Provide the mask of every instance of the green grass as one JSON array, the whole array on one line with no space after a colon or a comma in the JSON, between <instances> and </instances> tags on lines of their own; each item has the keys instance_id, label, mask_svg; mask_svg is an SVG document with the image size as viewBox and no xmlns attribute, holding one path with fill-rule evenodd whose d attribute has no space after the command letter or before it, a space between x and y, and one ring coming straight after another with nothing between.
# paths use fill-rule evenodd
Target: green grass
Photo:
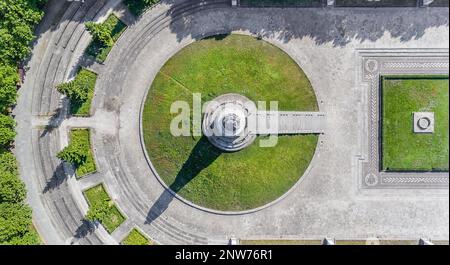
<instances>
[{"instance_id":1,"label":"green grass","mask_svg":"<svg viewBox=\"0 0 450 265\"><path fill-rule=\"evenodd\" d=\"M253 100L279 101L279 110L317 111L318 107L313 89L305 74L291 58L275 46L249 36L232 35L205 39L190 45L170 59L155 78L146 101L143 116L144 141L150 158L161 178L173 190L185 198L201 206L221 210L235 211L251 209L265 204L278 198L296 183L309 165L315 151L318 135L281 136L276 146L272 148L263 148L258 145L261 136L249 147L235 153L222 153L214 147L203 137L173 137L170 132L170 122L176 115L169 112L171 104L178 99L192 103L192 92L202 92L202 101L205 102L225 93L239 93Z\"/></svg>"},{"instance_id":2,"label":"green grass","mask_svg":"<svg viewBox=\"0 0 450 265\"><path fill-rule=\"evenodd\" d=\"M93 40L88 47L86 51L88 55L94 57L97 62L103 63L106 59L113 46L105 45L95 40ZM114 43L118 40L121 34L126 30L126 26L119 18L114 15L110 15L103 23L110 30Z\"/></svg>"},{"instance_id":3,"label":"green grass","mask_svg":"<svg viewBox=\"0 0 450 265\"><path fill-rule=\"evenodd\" d=\"M37 241L37 243L35 244L40 245L44 245L44 241L43 243L42 239L37 231L37 230L34 225L33 223L30 227L30 232L36 235Z\"/></svg>"},{"instance_id":4,"label":"green grass","mask_svg":"<svg viewBox=\"0 0 450 265\"><path fill-rule=\"evenodd\" d=\"M90 174L96 172L96 167L93 155L91 148L90 139L90 133L89 129L72 129L70 135L70 139L71 143L74 142L81 143L83 147L83 149L87 155L87 158L85 163L77 165L75 165L76 169L76 178L80 178L88 174Z\"/></svg>"},{"instance_id":5,"label":"green grass","mask_svg":"<svg viewBox=\"0 0 450 265\"><path fill-rule=\"evenodd\" d=\"M90 111L92 100L94 94L95 86L97 78L97 74L93 72L86 69L81 69L78 73L75 78L75 82L79 82L88 87L89 88L87 100L83 101L79 101L71 100L70 105L70 113L75 116L90 116Z\"/></svg>"},{"instance_id":6,"label":"green grass","mask_svg":"<svg viewBox=\"0 0 450 265\"><path fill-rule=\"evenodd\" d=\"M102 184L96 186L85 191L84 194L87 200L89 205L94 204L98 201L102 201L106 200L110 201L110 207L107 216L104 220L100 220L101 223L110 234L119 226L125 221L125 217L121 214L119 210L111 200L108 194L105 190Z\"/></svg>"},{"instance_id":7,"label":"green grass","mask_svg":"<svg viewBox=\"0 0 450 265\"><path fill-rule=\"evenodd\" d=\"M448 171L449 165L449 140L448 136L449 124L449 112L448 114L449 103L448 76L435 76L397 77L382 77L382 169L389 171ZM431 134L418 134L413 132L413 112L434 112L435 118L435 132Z\"/></svg>"},{"instance_id":8,"label":"green grass","mask_svg":"<svg viewBox=\"0 0 450 265\"><path fill-rule=\"evenodd\" d=\"M128 235L121 243L123 245L151 245L153 244L151 240L150 240L139 231L138 229L134 228L133 228L131 232Z\"/></svg>"}]
</instances>

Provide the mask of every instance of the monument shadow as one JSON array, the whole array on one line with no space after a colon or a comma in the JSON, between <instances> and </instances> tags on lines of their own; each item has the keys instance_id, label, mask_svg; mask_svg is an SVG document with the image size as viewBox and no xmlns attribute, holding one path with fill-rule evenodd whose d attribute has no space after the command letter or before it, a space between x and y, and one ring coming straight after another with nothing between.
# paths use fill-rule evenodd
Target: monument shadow
<instances>
[{"instance_id":1,"label":"monument shadow","mask_svg":"<svg viewBox=\"0 0 450 265\"><path fill-rule=\"evenodd\" d=\"M205 136L202 136L192 150L188 158L183 165L172 184L167 188L163 192L150 209L147 215L145 224L150 224L160 216L164 212L175 197L174 194L176 194L180 191L203 170L213 163L223 152L219 149L213 146Z\"/></svg>"}]
</instances>

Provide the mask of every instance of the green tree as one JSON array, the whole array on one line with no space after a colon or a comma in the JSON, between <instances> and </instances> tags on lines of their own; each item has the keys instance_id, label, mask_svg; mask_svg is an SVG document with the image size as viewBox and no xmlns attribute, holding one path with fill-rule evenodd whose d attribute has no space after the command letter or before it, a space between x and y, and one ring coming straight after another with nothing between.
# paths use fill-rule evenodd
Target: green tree
<instances>
[{"instance_id":1,"label":"green tree","mask_svg":"<svg viewBox=\"0 0 450 265\"><path fill-rule=\"evenodd\" d=\"M57 88L59 92L66 95L69 99L77 101L83 101L87 99L87 93L84 89L84 87L80 86L76 83L76 80L72 80L72 81L58 85Z\"/></svg>"},{"instance_id":2,"label":"green tree","mask_svg":"<svg viewBox=\"0 0 450 265\"><path fill-rule=\"evenodd\" d=\"M15 157L11 152L8 152L4 151L6 152L0 152L0 172L8 172L13 174L18 175L18 170L17 161Z\"/></svg>"},{"instance_id":3,"label":"green tree","mask_svg":"<svg viewBox=\"0 0 450 265\"><path fill-rule=\"evenodd\" d=\"M45 1L39 0L1 0L0 5L0 62L6 63L11 65L15 65L19 61L23 60L28 54L30 50L29 43L34 39L33 31L34 27L40 20L43 14L42 10L39 9Z\"/></svg>"},{"instance_id":4,"label":"green tree","mask_svg":"<svg viewBox=\"0 0 450 265\"><path fill-rule=\"evenodd\" d=\"M87 158L87 154L86 154L84 145L80 143L70 143L70 144L57 154L57 157L62 160L72 164L77 165L83 164L86 160Z\"/></svg>"},{"instance_id":5,"label":"green tree","mask_svg":"<svg viewBox=\"0 0 450 265\"><path fill-rule=\"evenodd\" d=\"M26 196L26 191L25 184L20 180L18 176L10 172L0 171L0 203L10 202L11 203L19 203L23 201Z\"/></svg>"},{"instance_id":6,"label":"green tree","mask_svg":"<svg viewBox=\"0 0 450 265\"><path fill-rule=\"evenodd\" d=\"M27 231L19 236L11 237L7 243L9 245L39 245L40 243L40 239L38 234L34 231L30 229Z\"/></svg>"},{"instance_id":7,"label":"green tree","mask_svg":"<svg viewBox=\"0 0 450 265\"><path fill-rule=\"evenodd\" d=\"M32 221L31 223L32 213L31 208L21 203L0 203L0 244L39 244L39 241L38 237L32 229Z\"/></svg>"},{"instance_id":8,"label":"green tree","mask_svg":"<svg viewBox=\"0 0 450 265\"><path fill-rule=\"evenodd\" d=\"M18 171L17 162L13 154L9 152L2 152L0 155L0 203L7 202L15 203L19 203L24 200L26 195L26 191L24 183L19 179L19 175Z\"/></svg>"},{"instance_id":9,"label":"green tree","mask_svg":"<svg viewBox=\"0 0 450 265\"><path fill-rule=\"evenodd\" d=\"M96 221L101 222L107 218L111 202L111 201L107 199L102 199L104 200L99 200L92 204L89 208L88 212L86 216L86 220L94 222Z\"/></svg>"},{"instance_id":10,"label":"green tree","mask_svg":"<svg viewBox=\"0 0 450 265\"><path fill-rule=\"evenodd\" d=\"M12 117L6 115L0 114L0 147L8 147L14 139L16 135L15 128L16 123Z\"/></svg>"},{"instance_id":11,"label":"green tree","mask_svg":"<svg viewBox=\"0 0 450 265\"><path fill-rule=\"evenodd\" d=\"M76 75L75 79L69 82L58 85L57 88L59 92L64 94L70 99L78 102L82 102L88 99L89 92L95 84L96 75L90 71L86 70L82 70Z\"/></svg>"},{"instance_id":12,"label":"green tree","mask_svg":"<svg viewBox=\"0 0 450 265\"><path fill-rule=\"evenodd\" d=\"M40 243L39 237L36 232L32 229L32 217L30 207L23 204L26 194L25 186L18 176L17 162L12 153L6 151L11 146L16 134L14 130L16 124L12 117L6 116L8 108L16 104L17 94L16 86L19 79L16 65L28 55L30 51L29 45L34 37L33 32L35 25L39 22L43 14L41 9L47 0L0 0L0 244L17 245L32 245Z\"/></svg>"},{"instance_id":13,"label":"green tree","mask_svg":"<svg viewBox=\"0 0 450 265\"><path fill-rule=\"evenodd\" d=\"M19 77L16 68L9 66L0 64L0 112L5 112L6 108L15 104L17 96L17 89L16 85L19 80Z\"/></svg>"},{"instance_id":14,"label":"green tree","mask_svg":"<svg viewBox=\"0 0 450 265\"><path fill-rule=\"evenodd\" d=\"M94 39L94 41L99 41L102 45L107 46L111 46L115 43L111 35L112 33L112 29L111 29L105 24L101 23L87 22L85 25L87 29L92 35Z\"/></svg>"}]
</instances>

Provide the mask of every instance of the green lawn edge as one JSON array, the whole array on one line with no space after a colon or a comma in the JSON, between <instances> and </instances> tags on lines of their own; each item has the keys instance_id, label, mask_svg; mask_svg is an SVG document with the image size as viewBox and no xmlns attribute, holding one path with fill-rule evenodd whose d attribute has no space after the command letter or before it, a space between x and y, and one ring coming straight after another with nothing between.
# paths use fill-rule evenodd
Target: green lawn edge
<instances>
[{"instance_id":1,"label":"green lawn edge","mask_svg":"<svg viewBox=\"0 0 450 265\"><path fill-rule=\"evenodd\" d=\"M161 178L169 188L185 199L203 207L223 211L243 211L257 208L274 201L291 189L308 169L310 161L314 156L319 136L311 135L280 136L276 148L259 148L258 142L266 137L259 136L251 146L235 153L222 153L215 148L203 137L173 137L170 133L169 125L173 114L167 113L173 100L192 101L192 92L201 92L203 103L227 92L242 94L252 100L279 101L281 110L318 111L318 105L313 88L306 75L294 60L279 48L271 44L247 35L232 34L209 37L188 46L171 58L163 67L156 77L148 93L142 117L144 143L150 160ZM276 161L273 157L282 157Z\"/></svg>"},{"instance_id":2,"label":"green lawn edge","mask_svg":"<svg viewBox=\"0 0 450 265\"><path fill-rule=\"evenodd\" d=\"M111 36L113 40L113 44L111 46L103 44L93 39L86 50L86 54L93 57L97 62L102 63L105 61L109 53L113 47L115 43L126 29L127 25L123 22L115 15L111 14L102 24L109 24L112 29Z\"/></svg>"},{"instance_id":3,"label":"green lawn edge","mask_svg":"<svg viewBox=\"0 0 450 265\"><path fill-rule=\"evenodd\" d=\"M110 202L110 206L108 216L103 220L99 220L100 222L110 234L126 220L124 216L120 211L114 202L112 201L103 184L99 184L95 186L84 191L83 193L89 205L95 204L96 201L102 201L106 200Z\"/></svg>"},{"instance_id":4,"label":"green lawn edge","mask_svg":"<svg viewBox=\"0 0 450 265\"><path fill-rule=\"evenodd\" d=\"M73 128L70 132L70 142L79 142L83 145L84 151L86 154L86 162L82 164L75 165L77 179L81 178L85 176L96 172L96 165L94 157L92 150L90 139L90 129L80 128Z\"/></svg>"},{"instance_id":5,"label":"green lawn edge","mask_svg":"<svg viewBox=\"0 0 450 265\"><path fill-rule=\"evenodd\" d=\"M133 228L129 233L126 238L123 239L121 243L123 245L153 245L153 242L146 236L140 231L136 228Z\"/></svg>"},{"instance_id":6,"label":"green lawn edge","mask_svg":"<svg viewBox=\"0 0 450 265\"><path fill-rule=\"evenodd\" d=\"M380 100L381 126L380 130L381 140L381 157L380 166L382 171L397 172L419 172L430 171L435 172L448 171L448 75L414 75L386 75L380 77ZM435 134L415 134L412 130L412 112L429 111L435 112Z\"/></svg>"},{"instance_id":7,"label":"green lawn edge","mask_svg":"<svg viewBox=\"0 0 450 265\"><path fill-rule=\"evenodd\" d=\"M84 75L87 77L88 81L88 85L89 87L87 100L83 101L77 101L71 100L70 103L70 114L74 116L81 117L87 117L91 115L91 107L93 96L94 98L95 87L98 75L94 72L90 70L82 67L75 77L76 80L80 75Z\"/></svg>"}]
</instances>

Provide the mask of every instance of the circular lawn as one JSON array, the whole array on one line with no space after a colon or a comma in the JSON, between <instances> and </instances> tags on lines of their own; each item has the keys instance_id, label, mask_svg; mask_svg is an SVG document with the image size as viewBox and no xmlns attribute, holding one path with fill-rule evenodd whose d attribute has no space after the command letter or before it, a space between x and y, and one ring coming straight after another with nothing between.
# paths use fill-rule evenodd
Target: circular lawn
<instances>
[{"instance_id":1,"label":"circular lawn","mask_svg":"<svg viewBox=\"0 0 450 265\"><path fill-rule=\"evenodd\" d=\"M266 101L268 107L270 101L278 101L278 110L318 111L318 106L312 86L303 71L288 55L278 48L264 41L248 36L231 34L226 36L215 36L198 41L182 49L165 64L155 78L147 96L142 116L143 136L148 156L161 179L175 192L182 197L200 206L221 211L244 211L262 206L278 198L288 191L305 172L315 152L318 136L314 135L279 136L277 145L273 147L260 147L259 142L267 136L259 136L252 145L238 152L226 153L216 149L204 136L172 136L170 129L171 120L180 114L169 112L174 101L184 101L188 103L192 112L193 93L201 93L202 103L226 93L236 93L247 97L255 102Z\"/></svg>"}]
</instances>

